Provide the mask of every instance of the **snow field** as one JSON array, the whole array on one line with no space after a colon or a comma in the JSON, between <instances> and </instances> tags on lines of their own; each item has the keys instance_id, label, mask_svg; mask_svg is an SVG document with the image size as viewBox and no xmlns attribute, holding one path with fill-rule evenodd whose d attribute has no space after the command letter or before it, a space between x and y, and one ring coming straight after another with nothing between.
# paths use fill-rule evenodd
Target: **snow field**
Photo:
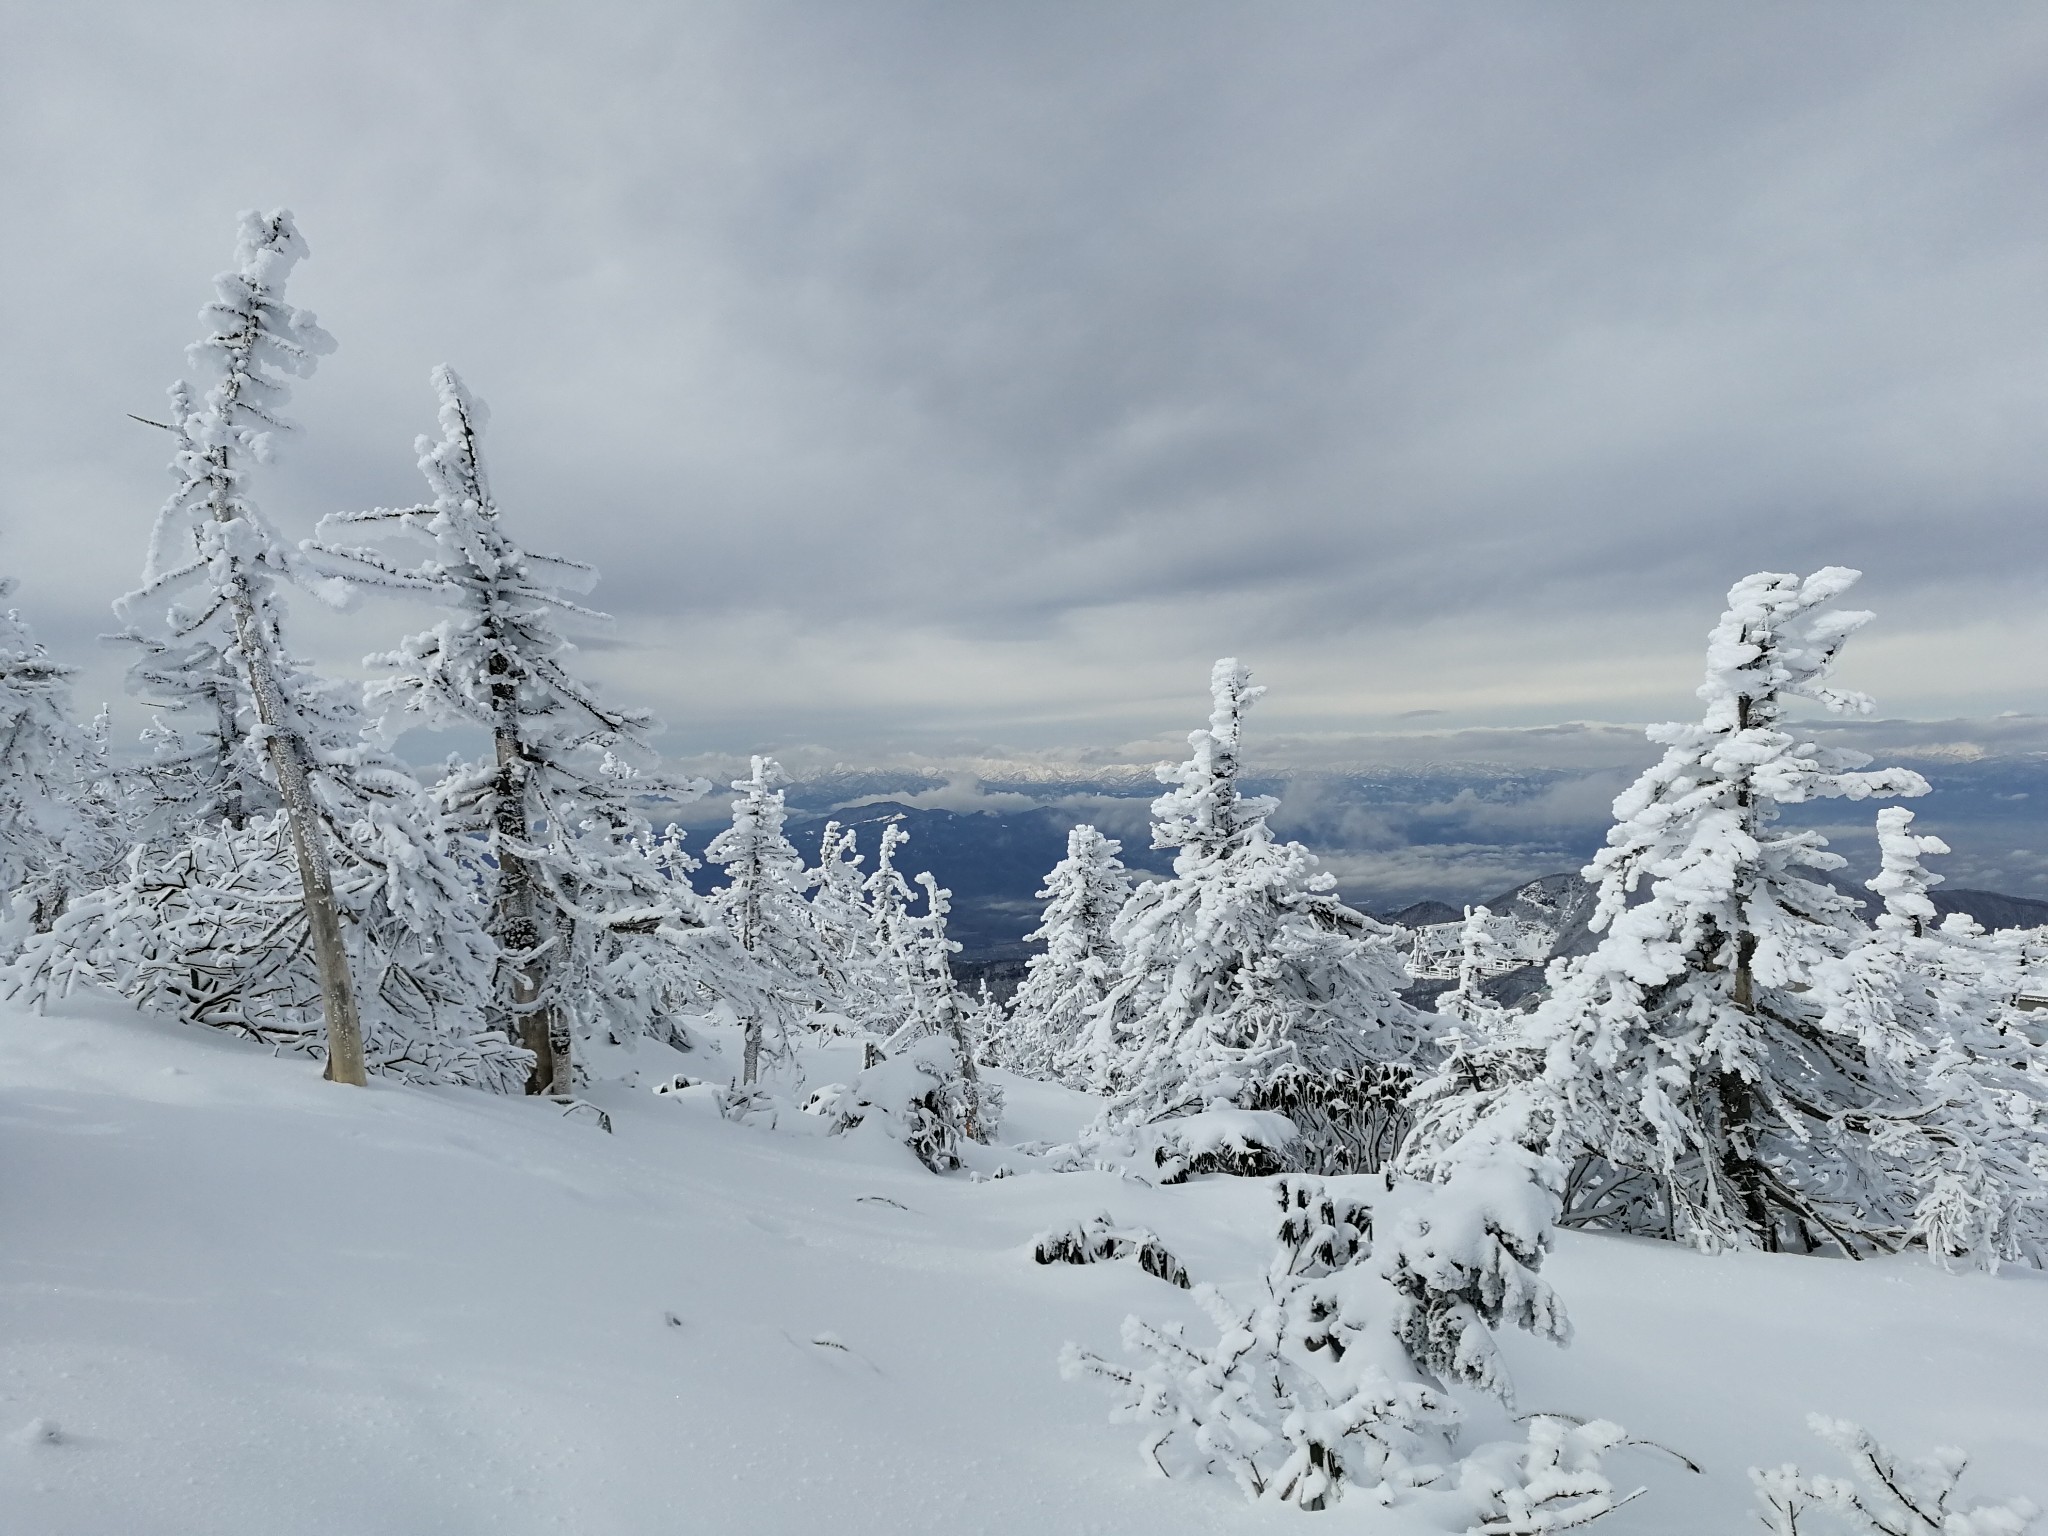
<instances>
[{"instance_id":1,"label":"snow field","mask_svg":"<svg viewBox=\"0 0 2048 1536\"><path fill-rule=\"evenodd\" d=\"M1417 1532L1410 1513L1351 1497L1322 1515L1247 1505L1226 1479L1161 1480L1139 1463L1137 1428L1108 1423L1101 1389L1059 1378L1055 1356L1067 1339L1113 1356L1125 1313L1204 1327L1190 1298L1130 1263L1041 1267L1029 1259L1035 1234L1104 1211L1157 1232L1196 1277L1245 1295L1267 1259L1273 1215L1267 1181L1212 1179L1154 1189L1113 1172L1047 1173L1013 1150L970 1149L974 1174L931 1176L899 1145L720 1121L702 1095L655 1096L644 1086L678 1071L722 1080L731 1067L709 1047L683 1056L649 1044L597 1066L638 1080L593 1090L616 1134L533 1101L375 1081L366 1091L326 1085L306 1060L102 1006L45 1018L0 1011L0 1531L10 1536L316 1536L381 1532L1100 1532L1103 1536L1290 1528ZM1839 1471L1802 1423L1809 1409L1859 1419L1904 1454L1951 1442L1972 1450L1976 1494L2048 1496L2048 1277L2029 1270L1950 1276L1919 1258L1860 1262L1754 1254L1712 1258L1649 1241L1563 1234L1547 1273L1572 1311L1578 1339L1564 1352L1504 1333L1524 1409L1609 1417L1702 1463L1699 1477L1653 1451L1620 1452L1610 1465L1652 1492L1599 1525L1602 1534L1735 1532L1749 1524L1746 1466L1786 1461ZM1085 1096L996 1073L1010 1103L1001 1141L1067 1138L1097 1107ZM1500 1410L1466 1396L1473 1439L1505 1433ZM807 1062L813 1083L851 1075L850 1049Z\"/></svg>"}]
</instances>

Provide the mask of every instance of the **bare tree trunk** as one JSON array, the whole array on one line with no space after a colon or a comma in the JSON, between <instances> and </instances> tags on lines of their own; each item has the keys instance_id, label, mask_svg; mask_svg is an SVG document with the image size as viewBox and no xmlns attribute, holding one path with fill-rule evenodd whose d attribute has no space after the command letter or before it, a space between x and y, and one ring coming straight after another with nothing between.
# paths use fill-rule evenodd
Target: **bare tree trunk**
<instances>
[{"instance_id":1,"label":"bare tree trunk","mask_svg":"<svg viewBox=\"0 0 2048 1536\"><path fill-rule=\"evenodd\" d=\"M221 791L223 815L231 827L241 829L246 823L246 801L240 770L234 763L234 747L238 737L232 690L227 679L217 676L214 685L218 740L220 744L220 768L224 778Z\"/></svg>"},{"instance_id":2,"label":"bare tree trunk","mask_svg":"<svg viewBox=\"0 0 2048 1536\"><path fill-rule=\"evenodd\" d=\"M542 941L535 909L533 874L515 848L525 846L530 835L525 803L526 766L516 738L502 731L496 737L496 754L499 771L492 816L498 865L498 885L494 926L499 943L509 954L516 1039L534 1058L526 1089L531 1096L568 1092L568 1043L555 1040L555 1011L543 997L543 970L535 954Z\"/></svg>"},{"instance_id":3,"label":"bare tree trunk","mask_svg":"<svg viewBox=\"0 0 2048 1536\"><path fill-rule=\"evenodd\" d=\"M566 1021L544 996L544 970L536 952L542 943L532 871L516 849L527 846L531 836L526 795L527 763L519 740L516 684L502 651L494 646L488 662L496 723L495 749L498 772L492 815L499 874L493 926L500 946L520 958L510 960L515 1038L534 1057L525 1091L530 1095L566 1094L573 1090L573 1067Z\"/></svg>"},{"instance_id":4,"label":"bare tree trunk","mask_svg":"<svg viewBox=\"0 0 2048 1536\"><path fill-rule=\"evenodd\" d=\"M758 1079L763 1030L763 1022L759 1015L759 1009L752 1010L744 1022L743 1072L741 1081L746 1085L753 1085Z\"/></svg>"},{"instance_id":5,"label":"bare tree trunk","mask_svg":"<svg viewBox=\"0 0 2048 1536\"><path fill-rule=\"evenodd\" d=\"M1722 1071L1716 1082L1723 1145L1721 1154L1722 1172L1738 1198L1742 1216L1760 1245L1773 1252L1779 1247L1776 1223L1772 1215L1765 1174L1758 1157L1757 1139L1760 1104L1754 1086L1735 1073ZM1736 1008L1754 1017L1756 1010L1754 970L1757 936L1745 927L1735 934L1735 955L1730 1000ZM1745 779L1735 796L1744 831L1754 838L1757 829L1753 794ZM1744 731L1752 726L1751 700L1745 695L1737 702L1737 728Z\"/></svg>"},{"instance_id":6,"label":"bare tree trunk","mask_svg":"<svg viewBox=\"0 0 2048 1536\"><path fill-rule=\"evenodd\" d=\"M982 1100L975 1046L966 1027L965 1011L960 1007L958 997L948 992L941 995L940 1006L944 1009L947 1031L960 1055L966 1114L963 1130L972 1141L983 1142L987 1139L982 1124Z\"/></svg>"},{"instance_id":7,"label":"bare tree trunk","mask_svg":"<svg viewBox=\"0 0 2048 1536\"><path fill-rule=\"evenodd\" d=\"M243 653L259 720L268 729L267 750L278 782L292 837L320 984L328 1058L324 1076L335 1082L359 1086L367 1084L362 1034L322 829L314 806L306 768L307 748L300 734L285 723L268 652L245 580L238 574L228 582L239 647Z\"/></svg>"}]
</instances>

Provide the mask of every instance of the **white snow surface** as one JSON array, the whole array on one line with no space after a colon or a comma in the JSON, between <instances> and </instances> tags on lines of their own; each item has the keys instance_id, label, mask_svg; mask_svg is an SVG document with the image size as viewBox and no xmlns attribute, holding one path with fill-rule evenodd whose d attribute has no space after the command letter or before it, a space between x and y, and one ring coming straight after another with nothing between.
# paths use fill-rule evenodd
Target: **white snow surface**
<instances>
[{"instance_id":1,"label":"white snow surface","mask_svg":"<svg viewBox=\"0 0 2048 1536\"><path fill-rule=\"evenodd\" d=\"M10 1536L305 1536L461 1532L1197 1533L1289 1529L1419 1532L1414 1511L1354 1496L1318 1515L1248 1504L1224 1477L1164 1480L1140 1463L1138 1426L1109 1424L1103 1392L1057 1374L1064 1340L1113 1356L1126 1313L1204 1328L1191 1298L1124 1261L1081 1267L1032 1263L1032 1235L1101 1212L1156 1232L1197 1278L1249 1296L1271 1250L1271 1181L1210 1178L1158 1189L1113 1171L1054 1173L1014 1148L973 1149L975 1173L931 1176L902 1148L782 1116L776 1129L719 1120L707 1094L658 1095L621 1081L593 1091L616 1133L545 1103L379 1081L366 1090L329 1086L306 1060L95 1004L45 1018L0 1010L0 1531ZM1756 1254L1706 1256L1668 1244L1564 1233L1547 1268L1578 1333L1565 1351L1518 1336L1504 1340L1524 1410L1608 1417L1703 1464L1699 1477L1652 1450L1617 1452L1616 1481L1651 1492L1595 1527L1601 1534L1734 1532L1750 1525L1746 1467L1786 1462L1839 1472L1803 1424L1809 1410L1856 1419L1904 1455L1957 1443L1973 1453L1968 1490L2048 1498L2048 1277L2026 1270L1951 1275L1919 1258L1862 1262ZM1099 1106L1086 1096L992 1072L1009 1100L1004 1142L1069 1139ZM685 1055L645 1045L623 1065L642 1081L731 1075L710 1047ZM1506 1433L1498 1410L1466 1398L1471 1441ZM852 1049L806 1063L813 1084L854 1075Z\"/></svg>"}]
</instances>

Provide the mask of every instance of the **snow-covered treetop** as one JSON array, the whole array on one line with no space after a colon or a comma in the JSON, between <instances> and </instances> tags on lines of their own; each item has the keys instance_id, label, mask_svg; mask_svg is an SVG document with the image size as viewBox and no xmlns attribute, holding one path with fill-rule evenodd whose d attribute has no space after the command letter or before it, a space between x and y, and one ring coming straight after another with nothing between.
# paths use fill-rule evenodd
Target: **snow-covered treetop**
<instances>
[{"instance_id":1,"label":"snow-covered treetop","mask_svg":"<svg viewBox=\"0 0 2048 1536\"><path fill-rule=\"evenodd\" d=\"M334 339L319 327L312 312L296 308L283 300L284 286L294 266L310 252L288 209L264 216L250 210L241 215L234 269L215 278L217 297L201 313L211 332L187 349L192 367L218 376L205 401L206 411L259 463L269 459L270 432L292 428L276 411L289 399L289 388L280 375L304 377L313 373L318 357L334 350Z\"/></svg>"},{"instance_id":2,"label":"snow-covered treetop","mask_svg":"<svg viewBox=\"0 0 2048 1536\"><path fill-rule=\"evenodd\" d=\"M280 411L289 398L288 377L306 377L335 344L310 313L286 303L282 286L293 267L309 251L288 211L242 214L234 268L216 277L216 297L200 314L209 332L187 350L192 365L215 376L198 406L182 380L170 392L173 432L179 443L170 468L178 486L157 517L140 588L116 603L117 612L131 621L144 601L185 586L209 570L214 589L225 580L230 566L287 577L295 575L295 556L241 491L247 466L272 459L277 435L294 429ZM218 595L206 590L170 611L171 630L176 635L188 634L219 612Z\"/></svg>"},{"instance_id":3,"label":"snow-covered treetop","mask_svg":"<svg viewBox=\"0 0 2048 1536\"><path fill-rule=\"evenodd\" d=\"M1908 808L1895 806L1881 809L1876 819L1881 861L1881 872L1865 885L1884 900L1886 911L1879 924L1903 925L1917 935L1933 923L1937 913L1926 892L1945 878L1926 869L1921 861L1923 854L1944 855L1951 851L1940 837L1912 832L1914 813Z\"/></svg>"},{"instance_id":4,"label":"snow-covered treetop","mask_svg":"<svg viewBox=\"0 0 2048 1536\"><path fill-rule=\"evenodd\" d=\"M1671 883L1685 867L1698 871L1670 887L1690 901L1724 900L1733 889L1734 871L1762 861L1780 874L1795 864L1824 870L1841 865L1817 832L1765 833L1779 806L1820 799L1925 794L1929 787L1922 775L1902 767L1862 773L1869 756L1801 739L1782 727L1786 699L1801 696L1836 711L1868 711L1868 697L1830 685L1831 670L1845 639L1870 620L1871 614L1826 607L1858 578L1858 572L1830 566L1807 578L1769 572L1750 576L1731 588L1726 611L1710 636L1707 676L1698 694L1708 707L1702 721L1651 726L1645 734L1667 747L1664 758L1615 800L1616 826L1584 875L1603 886L1593 926L1601 930L1624 907L1644 872Z\"/></svg>"},{"instance_id":5,"label":"snow-covered treetop","mask_svg":"<svg viewBox=\"0 0 2048 1536\"><path fill-rule=\"evenodd\" d=\"M804 868L802 858L782 834L786 815L783 797L778 786L790 782L778 763L771 757L756 755L751 758L751 776L731 783L741 797L733 801L733 823L714 837L705 850L705 858L730 870L736 882L744 879L754 885L770 881L785 885L792 894L801 884Z\"/></svg>"},{"instance_id":6,"label":"snow-covered treetop","mask_svg":"<svg viewBox=\"0 0 2048 1536\"><path fill-rule=\"evenodd\" d=\"M1251 684L1251 672L1232 657L1216 661L1211 678L1213 709L1208 728L1190 733L1191 758L1179 766L1162 765L1157 771L1160 782L1176 786L1153 802L1154 848L1183 848L1183 857L1212 858L1234 851L1265 832L1265 819L1278 804L1271 797L1245 797L1238 793L1239 755L1243 715L1266 690Z\"/></svg>"},{"instance_id":7,"label":"snow-covered treetop","mask_svg":"<svg viewBox=\"0 0 2048 1536\"><path fill-rule=\"evenodd\" d=\"M1783 713L1782 700L1805 697L1839 713L1869 713L1873 704L1867 695L1828 686L1828 675L1844 641L1874 618L1872 612L1826 608L1860 579L1858 570L1830 566L1804 578L1784 573L1758 573L1740 580L1728 593L1726 611L1709 638L1706 677L1697 694L1709 707L1702 726L1709 730L1735 730L1774 723Z\"/></svg>"},{"instance_id":8,"label":"snow-covered treetop","mask_svg":"<svg viewBox=\"0 0 2048 1536\"><path fill-rule=\"evenodd\" d=\"M1077 946L1091 952L1107 943L1109 927L1130 893L1129 875L1119 858L1121 844L1087 823L1070 828L1066 856L1048 874L1038 897L1047 903L1040 926L1024 937L1026 942L1046 941L1051 947Z\"/></svg>"},{"instance_id":9,"label":"snow-covered treetop","mask_svg":"<svg viewBox=\"0 0 2048 1536\"><path fill-rule=\"evenodd\" d=\"M648 713L609 707L561 664L571 647L559 625L565 616L601 626L607 617L573 600L593 583L595 571L580 562L528 552L507 531L491 493L479 442L489 414L450 367L433 370L441 437L418 439L419 466L434 496L428 504L329 515L308 550L349 583L424 593L456 613L433 629L408 639L399 651L372 659L391 674L368 689L369 702L432 726L481 725L530 754L551 756L587 747L646 770L658 760L646 738L655 727ZM427 547L417 566L404 565L382 550L341 543L341 536L359 530L375 535L401 534ZM676 787L650 779L635 786L642 793L673 792Z\"/></svg>"}]
</instances>

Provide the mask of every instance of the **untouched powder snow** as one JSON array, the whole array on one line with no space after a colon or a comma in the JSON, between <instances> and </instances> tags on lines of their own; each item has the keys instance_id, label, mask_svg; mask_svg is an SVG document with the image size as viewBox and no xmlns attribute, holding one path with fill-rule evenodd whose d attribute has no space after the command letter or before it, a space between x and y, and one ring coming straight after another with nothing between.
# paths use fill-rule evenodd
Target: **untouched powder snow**
<instances>
[{"instance_id":1,"label":"untouched powder snow","mask_svg":"<svg viewBox=\"0 0 2048 1536\"><path fill-rule=\"evenodd\" d=\"M1058 1375L1065 1340L1114 1356L1126 1313L1202 1326L1191 1298L1125 1261L1081 1267L1032 1263L1032 1238L1101 1213L1156 1233L1196 1278L1248 1295L1268 1256L1273 1215L1267 1181L1214 1178L1158 1189L1113 1172L1054 1173L1002 1147L974 1151L982 1174L1007 1162L1015 1177L931 1176L899 1147L721 1121L703 1096L612 1085L592 1094L613 1116L614 1135L548 1104L378 1082L366 1090L332 1087L304 1060L108 1008L42 1018L0 1011L0 1531L10 1536L306 1536L457 1532L1176 1533L1295 1529L1414 1531L1408 1516L1354 1496L1322 1515L1249 1506L1224 1478L1161 1480L1139 1462L1137 1427L1108 1424L1102 1391ZM1803 1426L1808 1410L1860 1420L1903 1455L1955 1443L1972 1451L1975 1494L2048 1496L2048 1278L2031 1271L1952 1276L1918 1258L1864 1263L1762 1255L1708 1257L1646 1241L1565 1234L1548 1269L1578 1328L1569 1350L1506 1339L1523 1409L1609 1417L1700 1462L1698 1477L1650 1450L1615 1455L1616 1480L1652 1491L1594 1529L1704 1536L1751 1527L1746 1467L1797 1460L1811 1470L1841 1470ZM1002 1140L1064 1139L1096 1108L1086 1097L995 1073L1010 1102ZM722 1060L643 1049L630 1064L642 1078L726 1076ZM1467 1400L1472 1437L1504 1433L1501 1411ZM851 1061L816 1059L812 1082L851 1076Z\"/></svg>"}]
</instances>

